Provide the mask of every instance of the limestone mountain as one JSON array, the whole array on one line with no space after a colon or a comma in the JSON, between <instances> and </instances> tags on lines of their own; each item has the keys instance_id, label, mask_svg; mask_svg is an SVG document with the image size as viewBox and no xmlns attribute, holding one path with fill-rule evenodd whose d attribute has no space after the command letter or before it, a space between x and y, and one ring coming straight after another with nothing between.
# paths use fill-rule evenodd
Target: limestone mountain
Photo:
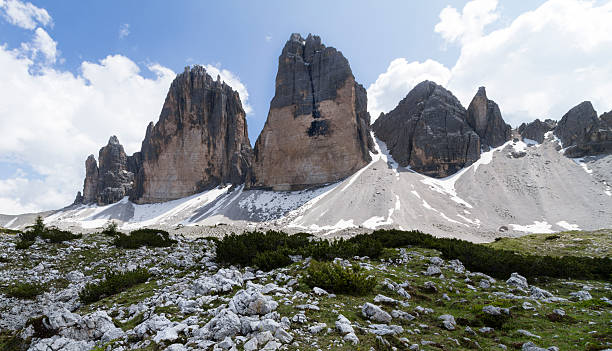
<instances>
[{"instance_id":1,"label":"limestone mountain","mask_svg":"<svg viewBox=\"0 0 612 351\"><path fill-rule=\"evenodd\" d=\"M608 122L609 117L605 114L600 118L597 117L597 113L589 101L585 101L571 109L562 117L554 131L555 135L559 138L565 150L565 155L569 157L581 157L590 155L594 155L612 152L612 129Z\"/></svg>"},{"instance_id":2,"label":"limestone mountain","mask_svg":"<svg viewBox=\"0 0 612 351\"><path fill-rule=\"evenodd\" d=\"M138 203L160 202L188 196L223 183L243 183L251 161L252 151L248 137L246 118L238 93L218 78L214 80L201 65L191 68L187 67L172 83L157 123L149 125L142 146L135 188L130 199Z\"/></svg>"},{"instance_id":3,"label":"limestone mountain","mask_svg":"<svg viewBox=\"0 0 612 351\"><path fill-rule=\"evenodd\" d=\"M99 152L99 165L94 155L90 155L86 161L86 175L84 183L83 195L81 199L82 202L88 204L94 203L100 205L104 205L116 202L129 195L133 187L134 179L134 169L128 168L128 157L125 152L123 147L116 136L111 136L107 145L101 148Z\"/></svg>"},{"instance_id":4,"label":"limestone mountain","mask_svg":"<svg viewBox=\"0 0 612 351\"><path fill-rule=\"evenodd\" d=\"M445 177L478 160L480 153L480 138L466 121L466 111L459 101L451 92L431 81L424 81L414 87L395 109L386 114L381 114L372 126L377 138L385 142L392 156L401 166L410 167L415 171L433 177Z\"/></svg>"},{"instance_id":5,"label":"limestone mountain","mask_svg":"<svg viewBox=\"0 0 612 351\"><path fill-rule=\"evenodd\" d=\"M309 35L305 40L300 34L292 34L284 47L280 56L274 96L265 125L255 144L255 156L252 173L248 185L253 188L269 188L280 190L304 188L336 181L351 175L370 161L369 151L373 149L373 142L370 136L370 118L367 108L366 90L356 82L348 62L341 52L332 47L326 47L318 36Z\"/></svg>"},{"instance_id":6,"label":"limestone mountain","mask_svg":"<svg viewBox=\"0 0 612 351\"><path fill-rule=\"evenodd\" d=\"M511 126L505 123L503 119L498 105L493 101L487 98L485 87L480 87L467 109L467 113L466 118L468 123L480 137L481 146L486 147L496 147L502 145L511 138Z\"/></svg>"},{"instance_id":7,"label":"limestone mountain","mask_svg":"<svg viewBox=\"0 0 612 351\"><path fill-rule=\"evenodd\" d=\"M140 203L161 202L185 197L222 184L243 184L250 168L252 156L245 116L238 93L218 78L214 80L202 66L196 66L178 75L171 85L157 123L150 123L140 152L128 157L116 137L112 137L108 145L100 150L100 167L92 154L86 161L86 174L82 202L104 204L115 202L127 195L133 202Z\"/></svg>"},{"instance_id":8,"label":"limestone mountain","mask_svg":"<svg viewBox=\"0 0 612 351\"><path fill-rule=\"evenodd\" d=\"M519 126L518 131L522 138L524 138L536 141L541 144L544 140L544 135L548 132L552 130L556 127L557 123L556 121L549 119L542 121L539 118L529 123L523 123Z\"/></svg>"}]
</instances>

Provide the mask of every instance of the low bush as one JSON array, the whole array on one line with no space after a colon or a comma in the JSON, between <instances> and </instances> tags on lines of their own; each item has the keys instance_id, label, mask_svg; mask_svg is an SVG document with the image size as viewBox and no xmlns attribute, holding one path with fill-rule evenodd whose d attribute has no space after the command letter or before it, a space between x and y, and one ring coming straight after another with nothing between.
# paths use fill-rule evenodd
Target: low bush
<instances>
[{"instance_id":1,"label":"low bush","mask_svg":"<svg viewBox=\"0 0 612 351\"><path fill-rule=\"evenodd\" d=\"M269 251L262 252L257 254L252 261L253 265L257 267L262 270L267 271L277 268L284 267L290 265L292 261L289 256L288 250L284 249Z\"/></svg>"},{"instance_id":2,"label":"low bush","mask_svg":"<svg viewBox=\"0 0 612 351\"><path fill-rule=\"evenodd\" d=\"M112 221L103 229L102 234L103 234L107 236L115 236L119 234L118 229L118 225L116 222Z\"/></svg>"},{"instance_id":3,"label":"low bush","mask_svg":"<svg viewBox=\"0 0 612 351\"><path fill-rule=\"evenodd\" d=\"M81 238L83 234L74 234L68 231L61 230L56 228L47 228L44 224L42 217L38 216L35 221L34 225L28 227L26 231L21 232L19 235L20 240L17 244L16 249L25 249L30 247L35 241L37 237L52 243L58 243L75 239Z\"/></svg>"},{"instance_id":4,"label":"low bush","mask_svg":"<svg viewBox=\"0 0 612 351\"><path fill-rule=\"evenodd\" d=\"M88 283L79 294L80 301L86 304L95 302L105 297L113 295L122 292L135 285L143 283L147 281L151 275L146 269L142 268L131 271L121 272L107 272L104 279L96 283Z\"/></svg>"},{"instance_id":5,"label":"low bush","mask_svg":"<svg viewBox=\"0 0 612 351\"><path fill-rule=\"evenodd\" d=\"M74 234L68 231L60 230L56 228L50 228L43 231L39 235L41 239L48 241L52 243L58 243L75 239L81 238L83 234Z\"/></svg>"},{"instance_id":6,"label":"low bush","mask_svg":"<svg viewBox=\"0 0 612 351\"><path fill-rule=\"evenodd\" d=\"M380 241L384 247L402 247L410 245L439 250L446 259L459 259L468 269L488 274L501 279L507 279L511 273L516 272L528 278L544 276L559 278L594 279L612 280L612 258L596 258L567 256L561 257L526 255L519 254L511 251L497 249L457 239L439 238L417 231L383 230L377 230L371 234L374 239Z\"/></svg>"},{"instance_id":7,"label":"low bush","mask_svg":"<svg viewBox=\"0 0 612 351\"><path fill-rule=\"evenodd\" d=\"M6 290L6 295L16 298L23 299L28 299L30 300L35 298L46 291L46 289L44 285L38 283L34 283L20 282L21 283L16 283L10 286Z\"/></svg>"},{"instance_id":8,"label":"low bush","mask_svg":"<svg viewBox=\"0 0 612 351\"><path fill-rule=\"evenodd\" d=\"M240 235L231 234L225 237L216 244L217 260L222 263L244 265L256 265L261 269L268 270L288 265L292 262L288 256L293 255L299 255L311 257L318 260L331 260L338 257L343 258L351 258L355 256L367 256L371 258L378 258L382 253L383 248L381 243L366 235L361 235L348 239L341 239L332 241L326 240L311 240L312 235L304 233L289 235L285 233L273 231L266 232L250 232Z\"/></svg>"},{"instance_id":9,"label":"low bush","mask_svg":"<svg viewBox=\"0 0 612 351\"><path fill-rule=\"evenodd\" d=\"M31 241L21 240L15 245L16 249L20 250L27 249L34 244L34 241Z\"/></svg>"},{"instance_id":10,"label":"low bush","mask_svg":"<svg viewBox=\"0 0 612 351\"><path fill-rule=\"evenodd\" d=\"M304 282L311 288L318 287L330 292L339 294L360 295L364 295L370 293L376 284L376 277L366 275L358 266L348 267L344 267L338 264L325 262L320 262L314 260L310 262Z\"/></svg>"},{"instance_id":11,"label":"low bush","mask_svg":"<svg viewBox=\"0 0 612 351\"><path fill-rule=\"evenodd\" d=\"M129 235L118 233L113 242L114 245L121 248L134 249L145 246L152 247L167 247L171 246L177 242L176 240L170 239L168 231L153 229L140 229L130 232Z\"/></svg>"},{"instance_id":12,"label":"low bush","mask_svg":"<svg viewBox=\"0 0 612 351\"><path fill-rule=\"evenodd\" d=\"M549 241L559 239L560 237L560 235L550 235L545 237L545 241Z\"/></svg>"},{"instance_id":13,"label":"low bush","mask_svg":"<svg viewBox=\"0 0 612 351\"><path fill-rule=\"evenodd\" d=\"M327 261L337 258L351 258L355 256L367 256L373 259L381 257L384 248L397 248L411 245L440 251L443 257L449 259L458 259L470 270L485 273L500 279L507 279L514 271L528 278L548 276L558 278L597 279L612 280L612 259L567 256L561 257L525 255L506 250L497 249L457 239L439 238L418 231L378 230L370 234L357 235L349 239L329 240L312 240L308 234L289 235L285 233L272 231L266 232L252 232L241 235L228 235L217 243L217 259L221 264L256 265L255 260L258 255L257 264L262 269L271 269L290 264L289 255L300 255L322 261Z\"/></svg>"},{"instance_id":14,"label":"low bush","mask_svg":"<svg viewBox=\"0 0 612 351\"><path fill-rule=\"evenodd\" d=\"M253 265L255 257L260 253L282 250L286 254L298 254L299 249L309 245L311 235L307 234L301 234L289 235L285 233L275 231L261 232L254 231L245 233L240 235L233 234L226 236L217 243L216 252L218 262L230 264L249 265Z\"/></svg>"}]
</instances>

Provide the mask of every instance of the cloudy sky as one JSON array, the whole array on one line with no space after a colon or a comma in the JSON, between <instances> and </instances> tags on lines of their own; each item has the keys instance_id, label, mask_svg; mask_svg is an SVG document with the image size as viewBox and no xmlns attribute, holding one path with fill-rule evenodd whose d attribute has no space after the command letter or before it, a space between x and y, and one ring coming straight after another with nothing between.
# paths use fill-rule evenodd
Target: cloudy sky
<instances>
[{"instance_id":1,"label":"cloudy sky","mask_svg":"<svg viewBox=\"0 0 612 351\"><path fill-rule=\"evenodd\" d=\"M394 108L415 84L428 78L449 88L466 106L479 86L486 86L489 97L498 102L505 120L514 126L538 118L559 119L569 108L584 100L591 100L600 114L612 108L612 1L547 0L525 1L474 0L470 1L391 1L377 2L352 0L295 2L280 0L261 2L231 1L216 2L186 1L171 3L164 1L42 1L0 0L0 207L0 213L11 214L60 208L70 203L82 185L86 156L98 152L112 134L117 135L129 154L139 149L148 121L156 121L171 80L188 65L201 64L239 91L247 114L250 137L253 143L263 126L273 92L278 55L292 32L319 34L327 45L340 49L349 60L357 80L368 88L369 108L373 118Z\"/></svg>"}]
</instances>

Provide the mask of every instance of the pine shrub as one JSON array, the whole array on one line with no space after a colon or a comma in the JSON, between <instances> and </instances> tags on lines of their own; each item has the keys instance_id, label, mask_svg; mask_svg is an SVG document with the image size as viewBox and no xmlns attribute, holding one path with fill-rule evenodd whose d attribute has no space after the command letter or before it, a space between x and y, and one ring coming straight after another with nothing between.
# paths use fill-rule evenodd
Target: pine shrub
<instances>
[{"instance_id":1,"label":"pine shrub","mask_svg":"<svg viewBox=\"0 0 612 351\"><path fill-rule=\"evenodd\" d=\"M115 236L119 234L118 229L118 225L116 222L112 221L103 229L102 234L103 234L107 236Z\"/></svg>"},{"instance_id":2,"label":"pine shrub","mask_svg":"<svg viewBox=\"0 0 612 351\"><path fill-rule=\"evenodd\" d=\"M80 301L86 304L92 303L98 301L102 298L116 294L126 290L133 286L146 282L149 278L151 276L147 269L143 268L124 272L107 272L104 279L96 283L88 283L79 294Z\"/></svg>"},{"instance_id":3,"label":"pine shrub","mask_svg":"<svg viewBox=\"0 0 612 351\"><path fill-rule=\"evenodd\" d=\"M252 262L252 264L260 269L265 271L269 271L276 268L284 267L290 265L292 261L289 256L289 251L286 249L279 249L279 250L260 252L262 253L257 253Z\"/></svg>"},{"instance_id":4,"label":"pine shrub","mask_svg":"<svg viewBox=\"0 0 612 351\"><path fill-rule=\"evenodd\" d=\"M118 233L113 242L114 245L121 248L134 249L145 246L150 247L167 247L171 246L177 242L176 240L170 239L168 231L153 229L140 229L130 232L129 235Z\"/></svg>"},{"instance_id":5,"label":"pine shrub","mask_svg":"<svg viewBox=\"0 0 612 351\"><path fill-rule=\"evenodd\" d=\"M338 264L326 262L320 262L314 260L310 262L304 282L311 288L318 287L337 294L344 294L360 296L370 293L376 284L376 277L366 275L358 266L344 267Z\"/></svg>"},{"instance_id":6,"label":"pine shrub","mask_svg":"<svg viewBox=\"0 0 612 351\"><path fill-rule=\"evenodd\" d=\"M35 298L39 295L45 292L46 289L44 285L38 283L18 282L20 283L15 283L6 289L6 294L11 297L22 299L26 299L30 300Z\"/></svg>"}]
</instances>

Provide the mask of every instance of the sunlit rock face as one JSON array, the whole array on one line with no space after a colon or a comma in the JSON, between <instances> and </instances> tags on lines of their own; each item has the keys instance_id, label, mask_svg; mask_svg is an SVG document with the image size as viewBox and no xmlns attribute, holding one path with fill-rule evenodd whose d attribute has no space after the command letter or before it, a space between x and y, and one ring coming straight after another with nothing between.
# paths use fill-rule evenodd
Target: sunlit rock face
<instances>
[{"instance_id":1,"label":"sunlit rock face","mask_svg":"<svg viewBox=\"0 0 612 351\"><path fill-rule=\"evenodd\" d=\"M310 35L305 39L294 33L287 42L279 58L275 95L272 101L266 123L255 145L255 157L252 174L248 181L248 186L254 188L268 188L279 190L300 189L336 181L351 175L370 161L369 150L373 150L373 143L369 131L370 116L367 110L367 99L366 90L356 82L346 58L336 48L323 46L319 37Z\"/></svg>"},{"instance_id":2,"label":"sunlit rock face","mask_svg":"<svg viewBox=\"0 0 612 351\"><path fill-rule=\"evenodd\" d=\"M242 184L251 165L252 151L248 137L246 118L238 93L218 78L214 80L201 65L191 68L187 67L183 73L177 76L170 88L157 123L149 125L142 146L141 152L136 154L134 163L137 170L134 190L131 195L131 199L138 203L160 202L185 197L225 183Z\"/></svg>"}]
</instances>

